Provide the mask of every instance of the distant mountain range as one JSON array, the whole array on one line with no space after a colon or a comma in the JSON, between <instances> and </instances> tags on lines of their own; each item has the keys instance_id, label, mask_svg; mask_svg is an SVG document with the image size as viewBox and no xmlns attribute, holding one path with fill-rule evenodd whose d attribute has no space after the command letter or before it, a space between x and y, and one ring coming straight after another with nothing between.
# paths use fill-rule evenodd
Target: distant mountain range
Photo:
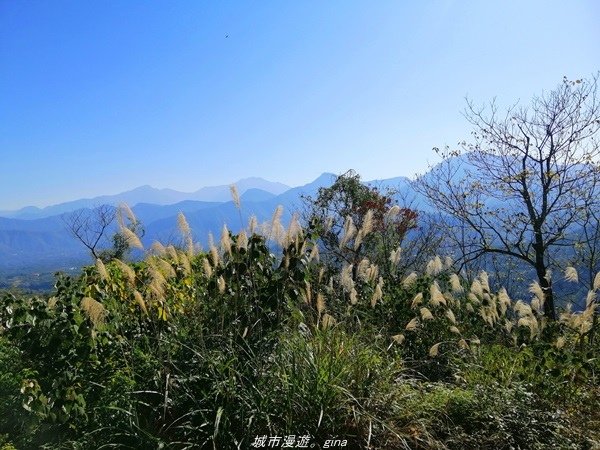
<instances>
[{"instance_id":1,"label":"distant mountain range","mask_svg":"<svg viewBox=\"0 0 600 450\"><path fill-rule=\"evenodd\" d=\"M160 205L168 205L190 200L206 202L224 202L232 199L229 185L205 187L191 193L180 192L170 189L159 189L146 185L118 194L101 196L89 199L81 199L42 208L30 206L14 211L0 211L0 217L24 219L38 219L57 215L83 208L92 208L96 206L106 204L116 206L121 203L126 203L131 206L141 203ZM251 196L261 195L258 191L263 191L268 194L278 195L290 189L290 187L281 183L268 181L261 178L254 177L240 180L235 183L240 194L250 191Z\"/></svg>"},{"instance_id":2,"label":"distant mountain range","mask_svg":"<svg viewBox=\"0 0 600 450\"><path fill-rule=\"evenodd\" d=\"M156 240L165 243L178 243L180 238L177 228L177 216L180 211L184 213L193 231L194 239L202 245L206 245L209 232L218 238L224 223L235 233L246 225L251 215L255 215L260 222L270 220L277 206L281 204L284 208L283 222L289 221L293 212L302 208L301 195L315 195L320 187L328 187L336 180L336 174L324 173L312 182L305 185L291 188L280 183L271 182L258 178L249 178L235 182L241 199L241 214L233 203L229 185L202 188L194 193L184 193L166 189L156 189L149 186L144 186L120 194L103 196L90 199L81 199L43 208L30 207L6 213L0 213L0 287L27 278L33 273L51 281L50 274L58 270L74 270L81 265L90 263L91 259L86 249L66 229L64 217L75 211L104 204L117 205L124 202L131 206L136 217L142 222L145 232L142 242L148 247ZM403 178L375 181L380 186L402 184ZM116 231L116 226L109 233Z\"/></svg>"}]
</instances>

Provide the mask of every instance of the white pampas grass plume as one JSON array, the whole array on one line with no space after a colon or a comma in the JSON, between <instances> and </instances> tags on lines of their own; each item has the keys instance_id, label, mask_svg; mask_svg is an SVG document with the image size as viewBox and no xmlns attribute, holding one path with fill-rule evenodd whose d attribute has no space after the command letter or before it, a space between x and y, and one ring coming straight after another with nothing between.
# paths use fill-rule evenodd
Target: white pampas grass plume
<instances>
[{"instance_id":1,"label":"white pampas grass plume","mask_svg":"<svg viewBox=\"0 0 600 450\"><path fill-rule=\"evenodd\" d=\"M255 233L258 227L258 221L255 215L253 215L250 217L249 224L249 231L250 235L256 234Z\"/></svg>"},{"instance_id":2,"label":"white pampas grass plume","mask_svg":"<svg viewBox=\"0 0 600 450\"><path fill-rule=\"evenodd\" d=\"M129 206L125 203L120 203L117 209L117 219L118 223L121 227L125 227L125 222L124 218L127 217L131 223L136 223L137 220L133 212Z\"/></svg>"},{"instance_id":3,"label":"white pampas grass plume","mask_svg":"<svg viewBox=\"0 0 600 450\"><path fill-rule=\"evenodd\" d=\"M219 277L217 280L218 290L220 294L222 294L224 293L226 288L226 284L224 279L223 276L219 276Z\"/></svg>"},{"instance_id":4,"label":"white pampas grass plume","mask_svg":"<svg viewBox=\"0 0 600 450\"><path fill-rule=\"evenodd\" d=\"M593 289L596 290L600 290L600 272L598 272L595 276L593 283Z\"/></svg>"},{"instance_id":5,"label":"white pampas grass plume","mask_svg":"<svg viewBox=\"0 0 600 450\"><path fill-rule=\"evenodd\" d=\"M518 300L514 306L515 311L519 317L523 317L532 315L533 313L531 306L527 304L521 300Z\"/></svg>"},{"instance_id":6,"label":"white pampas grass plume","mask_svg":"<svg viewBox=\"0 0 600 450\"><path fill-rule=\"evenodd\" d=\"M335 319L330 315L326 313L322 317L321 321L321 325L322 329L327 329L334 326L336 323Z\"/></svg>"},{"instance_id":7,"label":"white pampas grass plume","mask_svg":"<svg viewBox=\"0 0 600 450\"><path fill-rule=\"evenodd\" d=\"M242 230L237 236L236 242L236 246L238 250L242 249L247 250L248 242L248 238L245 230Z\"/></svg>"},{"instance_id":8,"label":"white pampas grass plume","mask_svg":"<svg viewBox=\"0 0 600 450\"><path fill-rule=\"evenodd\" d=\"M229 186L233 202L236 208L239 210L241 206L240 198L237 187L234 183Z\"/></svg>"},{"instance_id":9,"label":"white pampas grass plume","mask_svg":"<svg viewBox=\"0 0 600 450\"><path fill-rule=\"evenodd\" d=\"M425 307L421 307L420 309L420 313L422 320L433 320L434 318L434 317L429 309Z\"/></svg>"},{"instance_id":10,"label":"white pampas grass plume","mask_svg":"<svg viewBox=\"0 0 600 450\"><path fill-rule=\"evenodd\" d=\"M460 339L458 342L459 349L460 348L464 350L469 349L469 346L465 339Z\"/></svg>"},{"instance_id":11,"label":"white pampas grass plume","mask_svg":"<svg viewBox=\"0 0 600 450\"><path fill-rule=\"evenodd\" d=\"M402 249L399 246L396 250L392 250L389 257L389 260L393 267L396 267L399 263L401 256Z\"/></svg>"},{"instance_id":12,"label":"white pampas grass plume","mask_svg":"<svg viewBox=\"0 0 600 450\"><path fill-rule=\"evenodd\" d=\"M95 266L98 273L100 277L103 281L108 281L109 277L107 270L104 264L101 259L97 258L95 262Z\"/></svg>"},{"instance_id":13,"label":"white pampas grass plume","mask_svg":"<svg viewBox=\"0 0 600 450\"><path fill-rule=\"evenodd\" d=\"M544 297L543 289L541 287L538 283L537 281L533 281L530 285L529 290L529 292L539 299L541 303L543 303Z\"/></svg>"},{"instance_id":14,"label":"white pampas grass plume","mask_svg":"<svg viewBox=\"0 0 600 450\"><path fill-rule=\"evenodd\" d=\"M587 295L586 298L586 308L588 308L595 302L596 298L596 294L594 290L590 290Z\"/></svg>"},{"instance_id":15,"label":"white pampas grass plume","mask_svg":"<svg viewBox=\"0 0 600 450\"><path fill-rule=\"evenodd\" d=\"M559 336L557 340L555 344L555 345L558 349L562 349L564 346L566 342L566 340L565 336Z\"/></svg>"},{"instance_id":16,"label":"white pampas grass plume","mask_svg":"<svg viewBox=\"0 0 600 450\"><path fill-rule=\"evenodd\" d=\"M130 247L141 249L143 249L143 246L138 236L132 231L128 228L127 227L123 227L122 229L121 227L121 233Z\"/></svg>"},{"instance_id":17,"label":"white pampas grass plume","mask_svg":"<svg viewBox=\"0 0 600 450\"><path fill-rule=\"evenodd\" d=\"M188 257L187 257L186 253L182 252L181 253L179 259L179 263L182 268L185 275L189 275L192 273L192 269L191 264Z\"/></svg>"},{"instance_id":18,"label":"white pampas grass plume","mask_svg":"<svg viewBox=\"0 0 600 450\"><path fill-rule=\"evenodd\" d=\"M177 252L177 251L173 245L168 245L166 248L166 252L167 254L175 264L178 264L179 262L179 256Z\"/></svg>"},{"instance_id":19,"label":"white pampas grass plume","mask_svg":"<svg viewBox=\"0 0 600 450\"><path fill-rule=\"evenodd\" d=\"M430 276L435 276L442 272L443 270L443 264L441 258L437 255L436 254L435 258L431 259L428 263L426 267L426 274Z\"/></svg>"},{"instance_id":20,"label":"white pampas grass plume","mask_svg":"<svg viewBox=\"0 0 600 450\"><path fill-rule=\"evenodd\" d=\"M57 297L53 296L48 299L47 307L50 309L54 309L55 305L56 306L58 299Z\"/></svg>"},{"instance_id":21,"label":"white pampas grass plume","mask_svg":"<svg viewBox=\"0 0 600 450\"><path fill-rule=\"evenodd\" d=\"M372 230L373 228L373 210L369 209L365 215L363 219L363 223L360 231L364 239Z\"/></svg>"},{"instance_id":22,"label":"white pampas grass plume","mask_svg":"<svg viewBox=\"0 0 600 450\"><path fill-rule=\"evenodd\" d=\"M405 330L408 331L414 331L418 328L419 324L419 321L417 317L415 317L406 325Z\"/></svg>"},{"instance_id":23,"label":"white pampas grass plume","mask_svg":"<svg viewBox=\"0 0 600 450\"><path fill-rule=\"evenodd\" d=\"M358 294L357 290L353 287L350 293L350 301L352 305L356 305L358 302Z\"/></svg>"},{"instance_id":24,"label":"white pampas grass plume","mask_svg":"<svg viewBox=\"0 0 600 450\"><path fill-rule=\"evenodd\" d=\"M290 244L297 241L297 239L302 237L302 228L298 219L298 214L294 213L287 231L286 240L286 245Z\"/></svg>"},{"instance_id":25,"label":"white pampas grass plume","mask_svg":"<svg viewBox=\"0 0 600 450\"><path fill-rule=\"evenodd\" d=\"M90 297L84 297L81 301L80 306L82 310L92 323L95 328L102 325L107 314L105 307L99 302Z\"/></svg>"},{"instance_id":26,"label":"white pampas grass plume","mask_svg":"<svg viewBox=\"0 0 600 450\"><path fill-rule=\"evenodd\" d=\"M419 305L423 303L423 293L420 292L416 294L412 301L411 306L412 309L416 308Z\"/></svg>"},{"instance_id":27,"label":"white pampas grass plume","mask_svg":"<svg viewBox=\"0 0 600 450\"><path fill-rule=\"evenodd\" d=\"M474 313L474 308L472 303L467 303L465 306L466 310L471 313Z\"/></svg>"},{"instance_id":28,"label":"white pampas grass plume","mask_svg":"<svg viewBox=\"0 0 600 450\"><path fill-rule=\"evenodd\" d=\"M351 216L347 216L345 220L342 239L340 240L339 247L342 250L348 241L349 242L355 235L357 231L352 219Z\"/></svg>"},{"instance_id":29,"label":"white pampas grass plume","mask_svg":"<svg viewBox=\"0 0 600 450\"><path fill-rule=\"evenodd\" d=\"M359 263L357 267L357 272L358 278L359 278L363 281L367 281L369 277L369 273L368 270L370 266L370 262L368 258L363 258Z\"/></svg>"},{"instance_id":30,"label":"white pampas grass plume","mask_svg":"<svg viewBox=\"0 0 600 450\"><path fill-rule=\"evenodd\" d=\"M444 260L444 265L445 269L451 269L454 263L454 262L451 256L446 256Z\"/></svg>"},{"instance_id":31,"label":"white pampas grass plume","mask_svg":"<svg viewBox=\"0 0 600 450\"><path fill-rule=\"evenodd\" d=\"M441 304L447 305L445 304L447 303L445 298L440 290L439 286L435 280L430 287L430 304L435 307L440 305Z\"/></svg>"},{"instance_id":32,"label":"white pampas grass plume","mask_svg":"<svg viewBox=\"0 0 600 450\"><path fill-rule=\"evenodd\" d=\"M456 318L452 310L451 309L447 309L445 314L448 319L452 324L456 324Z\"/></svg>"},{"instance_id":33,"label":"white pampas grass plume","mask_svg":"<svg viewBox=\"0 0 600 450\"><path fill-rule=\"evenodd\" d=\"M454 273L450 275L450 280L449 278L451 288L454 293L462 293L464 290L459 277L456 273Z\"/></svg>"},{"instance_id":34,"label":"white pampas grass plume","mask_svg":"<svg viewBox=\"0 0 600 450\"><path fill-rule=\"evenodd\" d=\"M345 292L350 292L354 287L354 281L352 277L352 273L353 265L352 264L348 265L345 265L342 269L340 276L340 282Z\"/></svg>"},{"instance_id":35,"label":"white pampas grass plume","mask_svg":"<svg viewBox=\"0 0 600 450\"><path fill-rule=\"evenodd\" d=\"M382 299L383 295L382 289L383 285L384 282L382 277L380 277L377 285L376 286L375 291L371 299L371 307L375 307L378 301Z\"/></svg>"},{"instance_id":36,"label":"white pampas grass plume","mask_svg":"<svg viewBox=\"0 0 600 450\"><path fill-rule=\"evenodd\" d=\"M400 345L404 342L405 338L404 334L396 334L391 337L394 342Z\"/></svg>"},{"instance_id":37,"label":"white pampas grass plume","mask_svg":"<svg viewBox=\"0 0 600 450\"><path fill-rule=\"evenodd\" d=\"M400 207L397 205L393 205L386 213L384 217L384 224L388 225L394 221L400 212Z\"/></svg>"},{"instance_id":38,"label":"white pampas grass plume","mask_svg":"<svg viewBox=\"0 0 600 450\"><path fill-rule=\"evenodd\" d=\"M502 315L504 315L511 304L511 300L505 288L503 286L498 293L498 303L499 301L500 308Z\"/></svg>"},{"instance_id":39,"label":"white pampas grass plume","mask_svg":"<svg viewBox=\"0 0 600 450\"><path fill-rule=\"evenodd\" d=\"M166 250L162 243L158 242L159 241L154 241L151 246L150 250L157 256L161 256L165 254Z\"/></svg>"},{"instance_id":40,"label":"white pampas grass plume","mask_svg":"<svg viewBox=\"0 0 600 450\"><path fill-rule=\"evenodd\" d=\"M483 287L480 280L478 279L474 279L471 285L470 292L480 299L481 298L483 297Z\"/></svg>"},{"instance_id":41,"label":"white pampas grass plume","mask_svg":"<svg viewBox=\"0 0 600 450\"><path fill-rule=\"evenodd\" d=\"M570 266L565 269L564 275L564 279L569 282L578 282L578 273L577 271L574 267Z\"/></svg>"},{"instance_id":42,"label":"white pampas grass plume","mask_svg":"<svg viewBox=\"0 0 600 450\"><path fill-rule=\"evenodd\" d=\"M439 352L439 347L441 343L436 343L431 347L429 351L429 355L430 357L434 357L438 356Z\"/></svg>"},{"instance_id":43,"label":"white pampas grass plume","mask_svg":"<svg viewBox=\"0 0 600 450\"><path fill-rule=\"evenodd\" d=\"M410 288L416 281L418 277L417 273L413 272L406 276L402 283L404 288Z\"/></svg>"},{"instance_id":44,"label":"white pampas grass plume","mask_svg":"<svg viewBox=\"0 0 600 450\"><path fill-rule=\"evenodd\" d=\"M311 284L307 281L305 281L304 298L305 302L308 304L312 304L312 289Z\"/></svg>"},{"instance_id":45,"label":"white pampas grass plume","mask_svg":"<svg viewBox=\"0 0 600 450\"><path fill-rule=\"evenodd\" d=\"M214 239L212 235L213 234L209 232L208 240L209 242L209 249L213 265L213 267L217 267L220 261L219 254L217 249L214 243Z\"/></svg>"},{"instance_id":46,"label":"white pampas grass plume","mask_svg":"<svg viewBox=\"0 0 600 450\"><path fill-rule=\"evenodd\" d=\"M146 303L143 298L141 294L136 290L134 292L134 298L136 302L144 314L148 314Z\"/></svg>"},{"instance_id":47,"label":"white pampas grass plume","mask_svg":"<svg viewBox=\"0 0 600 450\"><path fill-rule=\"evenodd\" d=\"M184 214L181 212L179 212L177 217L178 227L181 234L184 238L185 238L191 235L191 229Z\"/></svg>"},{"instance_id":48,"label":"white pampas grass plume","mask_svg":"<svg viewBox=\"0 0 600 450\"><path fill-rule=\"evenodd\" d=\"M316 307L319 314L322 314L325 310L326 308L325 299L322 293L320 291L317 295L316 303Z\"/></svg>"},{"instance_id":49,"label":"white pampas grass plume","mask_svg":"<svg viewBox=\"0 0 600 450\"><path fill-rule=\"evenodd\" d=\"M321 267L318 274L318 284L321 284L323 277L325 273L325 267Z\"/></svg>"},{"instance_id":50,"label":"white pampas grass plume","mask_svg":"<svg viewBox=\"0 0 600 450\"><path fill-rule=\"evenodd\" d=\"M224 224L222 229L220 243L222 250L226 253L230 255L231 255L232 251L232 247L229 230L228 229L226 224Z\"/></svg>"},{"instance_id":51,"label":"white pampas grass plume","mask_svg":"<svg viewBox=\"0 0 600 450\"><path fill-rule=\"evenodd\" d=\"M213 270L208 260L208 259L203 257L202 259L202 263L203 269L207 277L209 278L212 276Z\"/></svg>"},{"instance_id":52,"label":"white pampas grass plume","mask_svg":"<svg viewBox=\"0 0 600 450\"><path fill-rule=\"evenodd\" d=\"M170 263L163 259L157 259L156 264L162 274L164 275L165 279L168 278L173 278L176 276L176 272L172 265Z\"/></svg>"},{"instance_id":53,"label":"white pampas grass plume","mask_svg":"<svg viewBox=\"0 0 600 450\"><path fill-rule=\"evenodd\" d=\"M449 329L450 332L454 334L460 334L460 330L455 326L450 326Z\"/></svg>"},{"instance_id":54,"label":"white pampas grass plume","mask_svg":"<svg viewBox=\"0 0 600 450\"><path fill-rule=\"evenodd\" d=\"M479 305L481 302L477 295L472 292L469 292L467 296L467 299L472 303L476 305Z\"/></svg>"},{"instance_id":55,"label":"white pampas grass plume","mask_svg":"<svg viewBox=\"0 0 600 450\"><path fill-rule=\"evenodd\" d=\"M356 251L357 251L362 243L364 234L363 236L362 228L358 233L354 241L353 249Z\"/></svg>"},{"instance_id":56,"label":"white pampas grass plume","mask_svg":"<svg viewBox=\"0 0 600 450\"><path fill-rule=\"evenodd\" d=\"M122 261L118 259L115 259L114 262L119 268L122 274L123 274L130 284L134 284L135 282L136 277L134 269L130 266Z\"/></svg>"}]
</instances>

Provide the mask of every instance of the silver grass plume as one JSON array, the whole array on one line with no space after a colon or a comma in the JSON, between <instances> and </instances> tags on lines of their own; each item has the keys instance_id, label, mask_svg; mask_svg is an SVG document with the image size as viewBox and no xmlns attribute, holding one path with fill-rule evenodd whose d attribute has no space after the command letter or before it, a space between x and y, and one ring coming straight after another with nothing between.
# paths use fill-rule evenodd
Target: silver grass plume
<instances>
[{"instance_id":1,"label":"silver grass plume","mask_svg":"<svg viewBox=\"0 0 600 450\"><path fill-rule=\"evenodd\" d=\"M235 206L238 210L241 208L241 205L239 193L236 185L232 183L229 187L233 202Z\"/></svg>"},{"instance_id":2,"label":"silver grass plume","mask_svg":"<svg viewBox=\"0 0 600 450\"><path fill-rule=\"evenodd\" d=\"M258 221L255 215L253 215L250 217L249 224L249 231L250 235L254 235L256 233L258 226Z\"/></svg>"},{"instance_id":3,"label":"silver grass plume","mask_svg":"<svg viewBox=\"0 0 600 450\"><path fill-rule=\"evenodd\" d=\"M419 319L416 317L415 317L406 325L405 330L408 331L414 331L418 328L419 324Z\"/></svg>"},{"instance_id":4,"label":"silver grass plume","mask_svg":"<svg viewBox=\"0 0 600 450\"><path fill-rule=\"evenodd\" d=\"M213 234L209 232L208 240L209 242L209 251L211 256L212 262L213 267L217 267L219 265L220 259L218 251L214 243L214 239L212 235Z\"/></svg>"},{"instance_id":5,"label":"silver grass plume","mask_svg":"<svg viewBox=\"0 0 600 450\"><path fill-rule=\"evenodd\" d=\"M386 213L384 217L384 224L387 225L393 222L396 218L400 212L400 207L397 205L393 205Z\"/></svg>"},{"instance_id":6,"label":"silver grass plume","mask_svg":"<svg viewBox=\"0 0 600 450\"><path fill-rule=\"evenodd\" d=\"M454 293L460 293L464 292L464 289L461 283L459 276L455 273L454 273L450 275L450 282L451 288Z\"/></svg>"},{"instance_id":7,"label":"silver grass plume","mask_svg":"<svg viewBox=\"0 0 600 450\"><path fill-rule=\"evenodd\" d=\"M132 286L135 282L136 277L134 269L129 265L118 259L115 259L114 262L119 268L121 272L125 277L128 281Z\"/></svg>"},{"instance_id":8,"label":"silver grass plume","mask_svg":"<svg viewBox=\"0 0 600 450\"><path fill-rule=\"evenodd\" d=\"M422 320L433 320L434 318L434 317L429 309L425 307L421 307L420 309L420 313Z\"/></svg>"},{"instance_id":9,"label":"silver grass plume","mask_svg":"<svg viewBox=\"0 0 600 450\"><path fill-rule=\"evenodd\" d=\"M134 298L136 302L145 315L149 314L148 313L146 303L143 298L141 294L136 290L134 292Z\"/></svg>"},{"instance_id":10,"label":"silver grass plume","mask_svg":"<svg viewBox=\"0 0 600 450\"><path fill-rule=\"evenodd\" d=\"M419 305L423 303L423 294L422 292L418 292L414 297L411 304L411 308L414 309Z\"/></svg>"},{"instance_id":11,"label":"silver grass plume","mask_svg":"<svg viewBox=\"0 0 600 450\"><path fill-rule=\"evenodd\" d=\"M168 245L165 250L166 250L166 253L176 265L177 264L179 263L179 256L177 252L177 251L173 245Z\"/></svg>"},{"instance_id":12,"label":"silver grass plume","mask_svg":"<svg viewBox=\"0 0 600 450\"><path fill-rule=\"evenodd\" d=\"M429 261L426 267L426 274L430 276L435 276L442 272L443 270L443 264L441 259L437 254L434 258Z\"/></svg>"},{"instance_id":13,"label":"silver grass plume","mask_svg":"<svg viewBox=\"0 0 600 450\"><path fill-rule=\"evenodd\" d=\"M137 248L143 250L143 246L139 238L133 231L126 227L122 227L124 228L121 228L121 233L130 247Z\"/></svg>"},{"instance_id":14,"label":"silver grass plume","mask_svg":"<svg viewBox=\"0 0 600 450\"><path fill-rule=\"evenodd\" d=\"M417 273L413 272L404 278L404 279L402 283L404 288L410 288L416 281L418 277Z\"/></svg>"},{"instance_id":15,"label":"silver grass plume","mask_svg":"<svg viewBox=\"0 0 600 450\"><path fill-rule=\"evenodd\" d=\"M220 294L222 294L224 293L226 288L226 284L224 279L223 276L219 276L218 281L217 279L218 290Z\"/></svg>"},{"instance_id":16,"label":"silver grass plume","mask_svg":"<svg viewBox=\"0 0 600 450\"><path fill-rule=\"evenodd\" d=\"M222 229L220 243L222 249L224 253L226 253L230 255L232 254L232 246L229 231L226 224L224 224Z\"/></svg>"},{"instance_id":17,"label":"silver grass plume","mask_svg":"<svg viewBox=\"0 0 600 450\"><path fill-rule=\"evenodd\" d=\"M343 231L344 233L341 240L339 244L339 248L342 249L346 244L348 242L355 236L357 230L350 215L345 218L344 228Z\"/></svg>"},{"instance_id":18,"label":"silver grass plume","mask_svg":"<svg viewBox=\"0 0 600 450\"><path fill-rule=\"evenodd\" d=\"M598 272L595 276L593 283L593 289L596 290L600 290L600 272Z\"/></svg>"},{"instance_id":19,"label":"silver grass plume","mask_svg":"<svg viewBox=\"0 0 600 450\"><path fill-rule=\"evenodd\" d=\"M151 246L151 250L155 255L160 256L164 255L166 251L165 246L164 248L163 244L158 241L154 241Z\"/></svg>"},{"instance_id":20,"label":"silver grass plume","mask_svg":"<svg viewBox=\"0 0 600 450\"><path fill-rule=\"evenodd\" d=\"M574 267L570 266L565 269L564 275L564 279L569 282L573 282L577 283L579 281L578 279L578 275L577 271Z\"/></svg>"},{"instance_id":21,"label":"silver grass plume","mask_svg":"<svg viewBox=\"0 0 600 450\"><path fill-rule=\"evenodd\" d=\"M376 286L375 291L371 299L371 307L375 307L378 301L382 299L383 295L382 289L384 282L383 277L379 277L378 283Z\"/></svg>"},{"instance_id":22,"label":"silver grass plume","mask_svg":"<svg viewBox=\"0 0 600 450\"><path fill-rule=\"evenodd\" d=\"M95 266L101 280L106 281L109 279L109 276L106 268L104 264L101 259L97 258L95 262Z\"/></svg>"},{"instance_id":23,"label":"silver grass plume","mask_svg":"<svg viewBox=\"0 0 600 450\"><path fill-rule=\"evenodd\" d=\"M246 233L244 229L238 234L236 242L236 246L238 250L242 249L246 250L248 245L248 238Z\"/></svg>"},{"instance_id":24,"label":"silver grass plume","mask_svg":"<svg viewBox=\"0 0 600 450\"><path fill-rule=\"evenodd\" d=\"M102 325L107 314L105 307L99 302L90 297L84 297L81 301L80 306L82 310L92 323L95 328Z\"/></svg>"}]
</instances>

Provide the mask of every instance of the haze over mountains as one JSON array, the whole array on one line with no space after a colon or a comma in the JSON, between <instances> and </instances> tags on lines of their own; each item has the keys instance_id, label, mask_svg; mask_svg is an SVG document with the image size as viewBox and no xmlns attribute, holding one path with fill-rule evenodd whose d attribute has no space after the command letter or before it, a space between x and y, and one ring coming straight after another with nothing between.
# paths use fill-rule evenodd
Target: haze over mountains
<instances>
[{"instance_id":1,"label":"haze over mountains","mask_svg":"<svg viewBox=\"0 0 600 450\"><path fill-rule=\"evenodd\" d=\"M284 207L283 221L287 223L293 212L302 208L301 195L315 195L320 187L329 187L335 180L337 175L325 173L306 185L291 188L283 184L272 182L259 178L246 178L235 183L241 198L241 215L233 203L229 185L206 187L192 193L185 193L167 189L156 189L149 186L144 186L119 194L102 196L90 199L80 199L43 208L28 207L16 211L0 213L0 281L5 287L34 273L47 280L51 280L51 274L58 270L70 270L92 261L86 248L70 234L65 225L64 217L74 211L84 208L92 208L102 204L117 205L124 202L131 206L137 218L142 222L145 232L142 242L147 247L157 240L163 243L178 243L177 216L182 211L186 216L196 241L205 246L209 232L218 237L225 222L233 232L239 231L247 222L251 215L255 215L260 222L270 220L278 204ZM383 187L391 187L406 191L408 187L407 178L399 177L386 180L376 180L369 183ZM109 237L116 229L116 223L109 232Z\"/></svg>"},{"instance_id":2,"label":"haze over mountains","mask_svg":"<svg viewBox=\"0 0 600 450\"><path fill-rule=\"evenodd\" d=\"M189 200L208 202L223 202L231 200L229 185L204 187L194 192L189 193L168 189L159 189L144 185L132 190L113 195L106 195L88 199L80 199L42 208L30 206L14 211L0 211L0 217L26 219L32 219L48 217L61 214L83 208L89 208L104 204L115 205L126 203L132 206L142 203L149 203L159 205L167 205ZM258 190L277 195L286 191L291 188L283 183L272 182L256 177L241 179L235 183L241 193L250 190Z\"/></svg>"}]
</instances>

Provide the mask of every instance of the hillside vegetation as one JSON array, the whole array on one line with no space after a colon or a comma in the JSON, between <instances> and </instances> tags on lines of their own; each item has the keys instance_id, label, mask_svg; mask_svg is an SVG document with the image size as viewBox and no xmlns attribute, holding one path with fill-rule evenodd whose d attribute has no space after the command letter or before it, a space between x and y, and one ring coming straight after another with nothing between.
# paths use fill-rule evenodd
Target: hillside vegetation
<instances>
[{"instance_id":1,"label":"hillside vegetation","mask_svg":"<svg viewBox=\"0 0 600 450\"><path fill-rule=\"evenodd\" d=\"M562 310L555 322L544 316L544 294L536 282L518 298L510 299L505 289L493 290L487 273L455 274L451 260L434 255L418 273L404 264L400 247L389 248L388 224L401 233L410 228L408 211L382 203L368 205L358 226L346 217L335 247L337 259L328 254L323 238L334 223L314 223L304 229L296 218L284 229L279 208L268 223L258 224L252 219L247 229L234 236L225 225L219 242L199 252L184 216L179 215L180 246L153 245L142 262L98 261L76 277L58 276L52 295L29 297L6 292L0 300L0 448L132 448L257 448L275 436L281 439L272 449L308 436L313 448L327 448L332 438L348 448L397 449L575 449L600 447L600 401L596 298L600 285L598 274L581 311ZM578 273L569 267L565 277L575 285ZM132 232L127 237L133 247L142 245Z\"/></svg>"}]
</instances>

